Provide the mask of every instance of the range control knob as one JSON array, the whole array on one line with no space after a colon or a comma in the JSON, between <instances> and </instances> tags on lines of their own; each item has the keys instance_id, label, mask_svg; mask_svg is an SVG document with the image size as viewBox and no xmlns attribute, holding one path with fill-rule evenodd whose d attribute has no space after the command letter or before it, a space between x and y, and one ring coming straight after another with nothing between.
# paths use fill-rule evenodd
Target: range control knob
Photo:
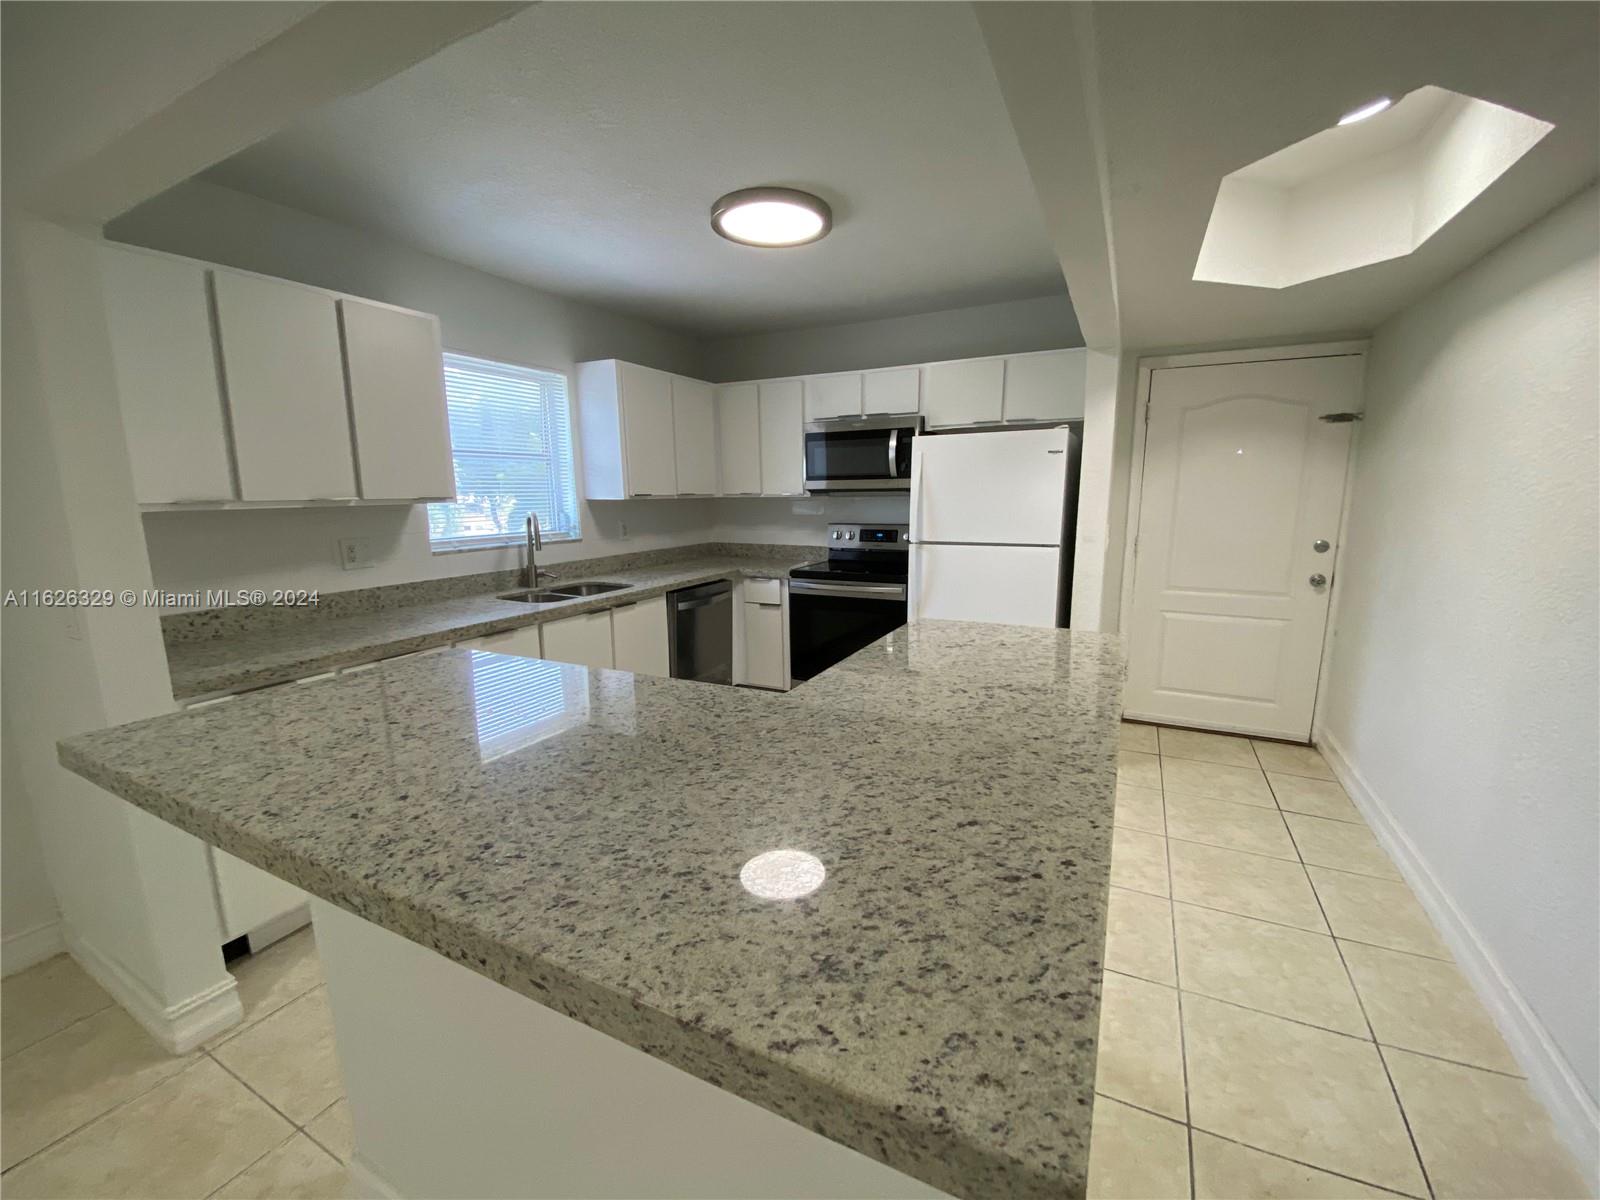
<instances>
[{"instance_id":1,"label":"range control knob","mask_svg":"<svg viewBox=\"0 0 1600 1200\"><path fill-rule=\"evenodd\" d=\"M845 536L846 540L855 540L856 535L854 531L846 531Z\"/></svg>"},{"instance_id":2,"label":"range control knob","mask_svg":"<svg viewBox=\"0 0 1600 1200\"><path fill-rule=\"evenodd\" d=\"M842 535L840 530L834 530L830 532L830 538L834 540L840 539Z\"/></svg>"}]
</instances>

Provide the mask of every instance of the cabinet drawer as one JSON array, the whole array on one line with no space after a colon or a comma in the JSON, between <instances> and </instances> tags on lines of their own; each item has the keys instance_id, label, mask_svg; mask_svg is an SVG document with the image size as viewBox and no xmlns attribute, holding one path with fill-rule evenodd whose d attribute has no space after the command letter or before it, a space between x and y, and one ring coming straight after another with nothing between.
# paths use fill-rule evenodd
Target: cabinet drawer
<instances>
[{"instance_id":1,"label":"cabinet drawer","mask_svg":"<svg viewBox=\"0 0 1600 1200\"><path fill-rule=\"evenodd\" d=\"M782 604L782 580L775 578L754 578L745 580L743 598L747 603Z\"/></svg>"}]
</instances>

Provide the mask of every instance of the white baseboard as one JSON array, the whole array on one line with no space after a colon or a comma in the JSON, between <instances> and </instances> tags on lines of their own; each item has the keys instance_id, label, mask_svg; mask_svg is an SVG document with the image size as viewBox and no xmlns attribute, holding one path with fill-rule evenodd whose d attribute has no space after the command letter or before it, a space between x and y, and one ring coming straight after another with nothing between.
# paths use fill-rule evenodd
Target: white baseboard
<instances>
[{"instance_id":1,"label":"white baseboard","mask_svg":"<svg viewBox=\"0 0 1600 1200\"><path fill-rule=\"evenodd\" d=\"M1320 727L1315 733L1315 743L1436 926L1463 973L1487 1009L1528 1078L1530 1087L1551 1116L1558 1135L1571 1151L1592 1190L1600 1186L1600 1111L1558 1046L1504 970L1497 957L1446 892L1411 839L1329 731Z\"/></svg>"},{"instance_id":2,"label":"white baseboard","mask_svg":"<svg viewBox=\"0 0 1600 1200\"><path fill-rule=\"evenodd\" d=\"M348 1174L358 1200L403 1200L399 1193L357 1151L347 1165Z\"/></svg>"},{"instance_id":3,"label":"white baseboard","mask_svg":"<svg viewBox=\"0 0 1600 1200\"><path fill-rule=\"evenodd\" d=\"M9 935L0 940L0 977L13 975L62 952L65 948L60 920L52 920L23 931Z\"/></svg>"},{"instance_id":4,"label":"white baseboard","mask_svg":"<svg viewBox=\"0 0 1600 1200\"><path fill-rule=\"evenodd\" d=\"M166 1004L145 984L114 959L77 935L70 925L63 923L65 945L81 966L97 982L164 1047L174 1054L183 1054L242 1020L242 1007L232 975L227 974L214 986L173 1004Z\"/></svg>"}]
</instances>

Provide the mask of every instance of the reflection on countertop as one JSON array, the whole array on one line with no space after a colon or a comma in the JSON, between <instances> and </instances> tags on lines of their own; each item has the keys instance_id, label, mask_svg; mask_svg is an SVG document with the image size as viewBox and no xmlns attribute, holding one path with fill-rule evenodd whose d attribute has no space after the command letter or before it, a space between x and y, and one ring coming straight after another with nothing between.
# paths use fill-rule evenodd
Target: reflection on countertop
<instances>
[{"instance_id":1,"label":"reflection on countertop","mask_svg":"<svg viewBox=\"0 0 1600 1200\"><path fill-rule=\"evenodd\" d=\"M1099 634L950 622L907 625L786 696L454 650L69 739L60 746L64 765L179 827L563 1013L949 1192L970 1195L1081 1195L1087 1166L1123 665L1119 640Z\"/></svg>"}]
</instances>

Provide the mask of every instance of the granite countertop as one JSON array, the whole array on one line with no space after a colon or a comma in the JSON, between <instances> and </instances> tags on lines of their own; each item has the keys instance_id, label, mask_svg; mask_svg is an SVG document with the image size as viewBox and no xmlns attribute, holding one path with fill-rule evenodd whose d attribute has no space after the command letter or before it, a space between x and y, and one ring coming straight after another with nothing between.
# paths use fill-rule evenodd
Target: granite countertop
<instances>
[{"instance_id":1,"label":"granite countertop","mask_svg":"<svg viewBox=\"0 0 1600 1200\"><path fill-rule=\"evenodd\" d=\"M457 649L76 737L59 745L63 765L144 809L355 914L430 948L526 996L957 1196L1082 1196L1088 1163L1123 662L1114 636L948 621L905 626L787 695L631 675ZM827 871L820 889L799 900L762 900L740 883L744 864L777 848L814 854Z\"/></svg>"},{"instance_id":2,"label":"granite countertop","mask_svg":"<svg viewBox=\"0 0 1600 1200\"><path fill-rule=\"evenodd\" d=\"M167 653L172 692L178 700L281 683L347 666L374 661L656 596L678 588L724 578L784 575L805 557L709 556L653 564L604 568L603 574L562 572L566 579L597 578L630 584L627 590L540 606L499 599L494 593L412 604L330 617L308 609L293 623L199 640L168 642ZM506 584L495 591L512 591L516 585ZM809 557L826 553L818 548Z\"/></svg>"}]
</instances>

